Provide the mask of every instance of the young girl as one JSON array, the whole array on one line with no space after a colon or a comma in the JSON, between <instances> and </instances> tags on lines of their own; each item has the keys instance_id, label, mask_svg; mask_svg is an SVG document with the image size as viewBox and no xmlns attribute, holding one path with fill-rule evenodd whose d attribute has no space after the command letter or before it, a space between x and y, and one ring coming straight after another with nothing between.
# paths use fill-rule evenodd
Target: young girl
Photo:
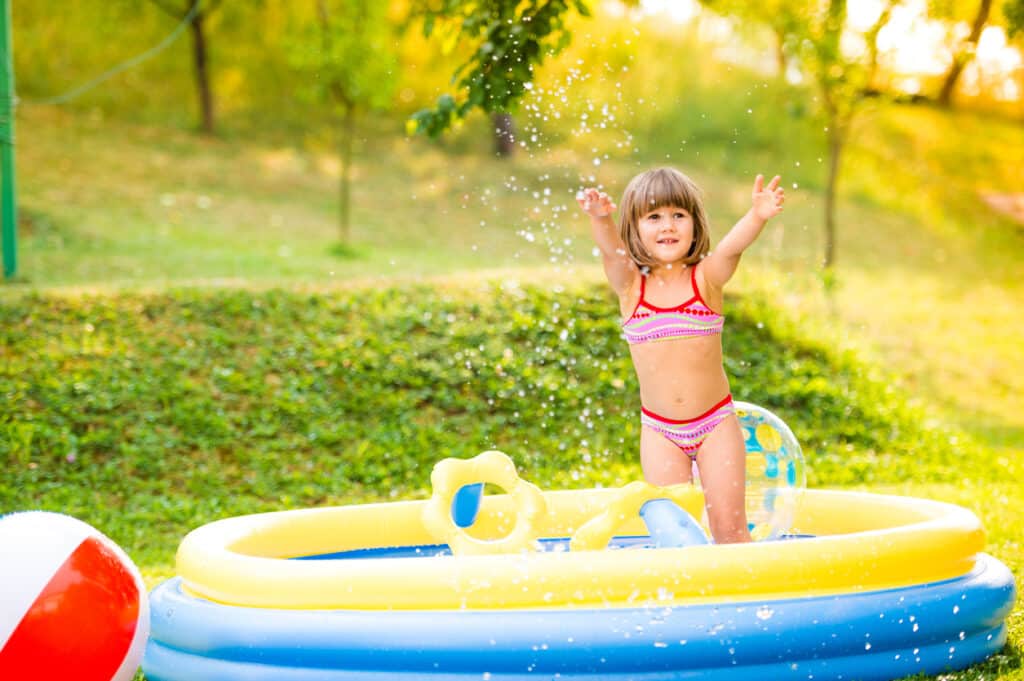
<instances>
[{"instance_id":1,"label":"young girl","mask_svg":"<svg viewBox=\"0 0 1024 681\"><path fill-rule=\"evenodd\" d=\"M673 169L661 168L637 175L625 189L618 227L610 217L616 207L607 194L591 188L576 196L581 208L590 216L593 236L600 250L607 279L618 296L623 328L640 386L641 414L640 455L645 479L654 485L665 486L692 481L692 462L696 460L705 496L708 521L716 543L750 542L745 510L745 447L722 362L723 288L732 276L744 251L755 241L769 219L781 212L785 194L777 175L765 187L763 175L755 177L751 208L711 252L706 214L699 189L688 177Z\"/></svg>"}]
</instances>

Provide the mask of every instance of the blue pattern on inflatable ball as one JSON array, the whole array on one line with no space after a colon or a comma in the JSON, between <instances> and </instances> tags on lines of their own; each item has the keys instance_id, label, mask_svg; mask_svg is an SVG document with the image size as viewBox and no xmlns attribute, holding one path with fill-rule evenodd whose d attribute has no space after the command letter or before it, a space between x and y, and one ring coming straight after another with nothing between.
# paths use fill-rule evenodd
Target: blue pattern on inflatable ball
<instances>
[{"instance_id":1,"label":"blue pattern on inflatable ball","mask_svg":"<svg viewBox=\"0 0 1024 681\"><path fill-rule=\"evenodd\" d=\"M791 430L781 418L765 408L747 402L734 402L746 449L746 502L748 522L755 539L775 539L790 532L797 501L806 486L805 465L801 447Z\"/></svg>"}]
</instances>

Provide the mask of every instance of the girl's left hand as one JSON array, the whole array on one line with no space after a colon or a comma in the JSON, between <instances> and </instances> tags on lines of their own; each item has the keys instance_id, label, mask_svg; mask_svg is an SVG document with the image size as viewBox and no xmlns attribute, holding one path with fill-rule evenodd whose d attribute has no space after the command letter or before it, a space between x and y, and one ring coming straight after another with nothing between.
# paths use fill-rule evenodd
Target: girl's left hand
<instances>
[{"instance_id":1,"label":"girl's left hand","mask_svg":"<svg viewBox=\"0 0 1024 681\"><path fill-rule=\"evenodd\" d=\"M784 191L780 186L781 177L777 175L765 186L763 175L758 174L755 180L752 195L752 210L755 216L763 220L768 220L781 212L785 200Z\"/></svg>"}]
</instances>

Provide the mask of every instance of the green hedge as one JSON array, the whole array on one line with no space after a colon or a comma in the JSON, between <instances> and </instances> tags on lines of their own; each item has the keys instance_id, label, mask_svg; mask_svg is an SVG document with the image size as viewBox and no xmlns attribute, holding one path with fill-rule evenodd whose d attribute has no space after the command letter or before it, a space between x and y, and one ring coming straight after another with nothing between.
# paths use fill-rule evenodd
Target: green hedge
<instances>
[{"instance_id":1,"label":"green hedge","mask_svg":"<svg viewBox=\"0 0 1024 681\"><path fill-rule=\"evenodd\" d=\"M626 345L619 335L614 301L604 288L481 285L415 286L344 293L186 289L165 294L75 298L32 296L9 300L0 313L0 395L0 456L6 473L0 485L0 511L33 508L59 509L100 525L137 552L168 556L181 534L203 521L230 514L366 499L425 495L432 464L445 456L469 457L489 448L499 448L515 458L524 476L547 487L618 484L638 476L638 392ZM951 439L963 435L925 426L923 415L861 362L799 335L800 330L760 299L729 299L724 351L735 397L772 408L791 425L804 447L813 486L911 479L944 480L958 476Z\"/></svg>"}]
</instances>

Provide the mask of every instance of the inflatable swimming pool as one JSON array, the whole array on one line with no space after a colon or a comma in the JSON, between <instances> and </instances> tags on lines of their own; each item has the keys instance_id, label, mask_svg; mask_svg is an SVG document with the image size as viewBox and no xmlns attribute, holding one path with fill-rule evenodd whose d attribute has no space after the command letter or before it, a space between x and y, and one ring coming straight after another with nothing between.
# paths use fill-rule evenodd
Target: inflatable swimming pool
<instances>
[{"instance_id":1,"label":"inflatable swimming pool","mask_svg":"<svg viewBox=\"0 0 1024 681\"><path fill-rule=\"evenodd\" d=\"M737 545L695 545L656 549L638 510L653 499L665 499L699 518L702 496L694 487L660 489L636 482L623 488L543 492L518 478L511 463L490 452L474 460L436 467L432 499L259 514L214 522L189 533L178 550L178 575L151 593L152 628L143 668L149 681L202 681L228 678L285 681L412 679L817 679L883 679L963 668L1001 649L1006 639L1005 619L1016 595L1013 577L1005 566L983 552L983 530L972 512L943 502L863 493L807 490L795 508L794 538ZM484 497L472 528L458 527L449 511L455 490L481 480L498 484L507 494Z\"/></svg>"}]
</instances>

